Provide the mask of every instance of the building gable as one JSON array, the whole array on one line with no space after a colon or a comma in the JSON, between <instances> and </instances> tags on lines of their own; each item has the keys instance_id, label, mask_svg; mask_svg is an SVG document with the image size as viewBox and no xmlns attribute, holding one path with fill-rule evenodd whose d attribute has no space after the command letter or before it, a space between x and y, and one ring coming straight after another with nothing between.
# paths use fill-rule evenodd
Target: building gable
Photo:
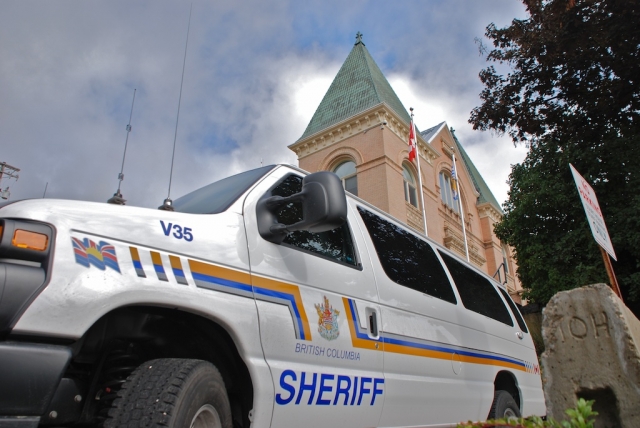
<instances>
[{"instance_id":1,"label":"building gable","mask_svg":"<svg viewBox=\"0 0 640 428\"><path fill-rule=\"evenodd\" d=\"M453 129L448 127L445 121L440 123L420 133L421 135L428 144L432 144L438 135L444 130L454 143L456 152L471 180L478 194L477 205L489 204L497 211L500 217L504 214L497 200L459 141Z\"/></svg>"}]
</instances>

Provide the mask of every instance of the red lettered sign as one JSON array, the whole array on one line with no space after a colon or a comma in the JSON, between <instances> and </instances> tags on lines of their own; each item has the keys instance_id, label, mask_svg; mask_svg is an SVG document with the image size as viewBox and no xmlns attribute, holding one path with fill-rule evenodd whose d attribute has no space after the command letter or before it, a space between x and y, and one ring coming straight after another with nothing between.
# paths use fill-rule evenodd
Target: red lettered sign
<instances>
[{"instance_id":1,"label":"red lettered sign","mask_svg":"<svg viewBox=\"0 0 640 428\"><path fill-rule=\"evenodd\" d=\"M575 181L593 235L597 243L615 260L617 260L607 229L607 228L594 191L587 181L582 177L574 167L570 164L571 171Z\"/></svg>"}]
</instances>

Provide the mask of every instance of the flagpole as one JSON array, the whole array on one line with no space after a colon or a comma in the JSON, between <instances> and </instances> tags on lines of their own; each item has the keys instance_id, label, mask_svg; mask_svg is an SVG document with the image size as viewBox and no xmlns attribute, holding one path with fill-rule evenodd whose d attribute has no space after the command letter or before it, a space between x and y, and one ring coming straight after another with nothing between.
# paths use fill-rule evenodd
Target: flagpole
<instances>
[{"instance_id":1,"label":"flagpole","mask_svg":"<svg viewBox=\"0 0 640 428\"><path fill-rule=\"evenodd\" d=\"M411 113L410 134L410 145L412 136L413 136L415 146L417 163L418 175L419 181L420 195L422 207L423 220L424 232L425 236L428 236L427 222L426 217L426 213L424 199L422 180L421 174L420 163L420 157L418 145L417 138L415 134L415 127L413 119L414 115L412 106L410 109Z\"/></svg>"},{"instance_id":2,"label":"flagpole","mask_svg":"<svg viewBox=\"0 0 640 428\"><path fill-rule=\"evenodd\" d=\"M458 184L458 176L456 168L456 160L455 155L456 154L452 153L453 165L453 172L456 188L459 209L461 218L463 235L464 239L465 253L467 261L470 262L467 237L466 232L465 222L465 218L462 207L461 198L460 186Z\"/></svg>"}]
</instances>

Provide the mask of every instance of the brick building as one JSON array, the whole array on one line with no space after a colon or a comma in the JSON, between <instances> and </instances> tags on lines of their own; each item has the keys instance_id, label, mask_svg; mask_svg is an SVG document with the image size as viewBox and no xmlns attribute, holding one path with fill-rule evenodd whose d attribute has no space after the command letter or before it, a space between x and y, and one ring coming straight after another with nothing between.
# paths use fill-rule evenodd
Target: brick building
<instances>
[{"instance_id":1,"label":"brick building","mask_svg":"<svg viewBox=\"0 0 640 428\"><path fill-rule=\"evenodd\" d=\"M356 43L333 81L302 136L288 147L297 154L300 167L311 172L327 170L336 172L342 179L347 190L383 210L420 233L424 231L417 162L408 160L410 116L366 48L358 33ZM515 273L516 266L508 247L502 244L493 232L493 226L503 214L499 204L451 129L445 121L417 134L428 237L466 258L462 222L465 222L470 262L488 274L506 282L510 293L518 302L521 288ZM454 154L456 159L456 167L462 212L453 197L451 171Z\"/></svg>"}]
</instances>

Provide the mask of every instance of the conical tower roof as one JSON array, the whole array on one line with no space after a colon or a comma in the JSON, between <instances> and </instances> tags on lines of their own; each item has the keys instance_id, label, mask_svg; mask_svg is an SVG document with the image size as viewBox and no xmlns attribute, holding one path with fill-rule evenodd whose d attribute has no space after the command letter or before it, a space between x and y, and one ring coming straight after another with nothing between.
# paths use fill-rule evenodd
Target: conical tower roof
<instances>
[{"instance_id":1,"label":"conical tower roof","mask_svg":"<svg viewBox=\"0 0 640 428\"><path fill-rule=\"evenodd\" d=\"M356 37L356 43L337 74L307 127L300 139L301 140L377 105L384 103L409 125L410 117L398 97L362 42L362 34L358 33Z\"/></svg>"}]
</instances>

